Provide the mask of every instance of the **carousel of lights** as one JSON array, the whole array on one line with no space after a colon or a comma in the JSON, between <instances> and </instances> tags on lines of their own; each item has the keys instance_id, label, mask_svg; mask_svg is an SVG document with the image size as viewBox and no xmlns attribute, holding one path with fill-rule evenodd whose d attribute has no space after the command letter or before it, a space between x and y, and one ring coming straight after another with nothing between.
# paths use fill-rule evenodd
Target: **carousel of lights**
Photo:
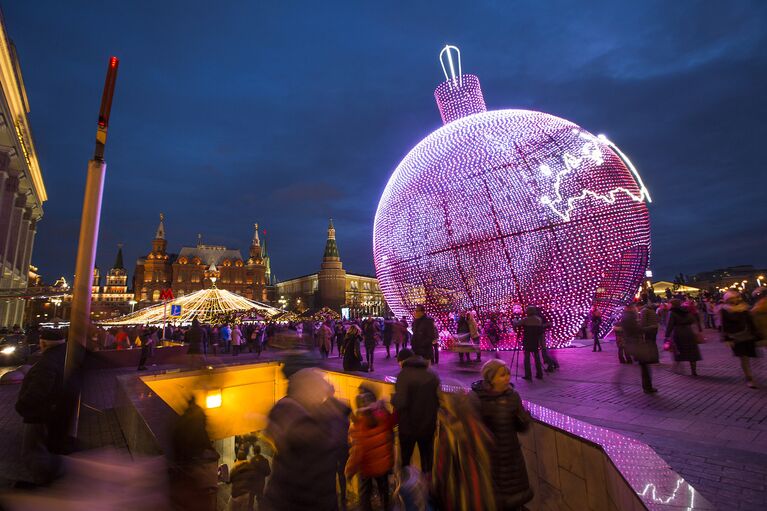
<instances>
[{"instance_id":1,"label":"carousel of lights","mask_svg":"<svg viewBox=\"0 0 767 511\"><path fill-rule=\"evenodd\" d=\"M426 304L428 312L446 327L453 312L475 310L481 322L493 316L509 320L530 304L539 308L551 326L546 336L549 346L564 346L572 340L594 305L602 311L602 334L607 333L638 289L649 261L650 243L649 216L645 202L651 198L632 163L606 137L593 135L567 120L543 113L523 110L487 111L477 76L460 74L460 55L454 47L446 47L440 56L447 80L436 88L435 97L445 125L417 144L394 171L381 197L375 217L373 247L377 276L388 304L397 316L409 314L417 304ZM508 327L500 347L515 347L517 332Z\"/></svg>"},{"instance_id":2,"label":"carousel of lights","mask_svg":"<svg viewBox=\"0 0 767 511\"><path fill-rule=\"evenodd\" d=\"M275 308L256 301L250 300L229 291L213 287L207 289L203 289L176 299L166 304L156 304L124 316L99 322L103 325L161 325L167 322L179 324L190 324L193 319L197 319L202 323L208 323L218 321L224 316L234 313L243 313L252 311L256 315L267 319L285 312L280 309ZM169 317L171 304L181 306L181 317Z\"/></svg>"}]
</instances>

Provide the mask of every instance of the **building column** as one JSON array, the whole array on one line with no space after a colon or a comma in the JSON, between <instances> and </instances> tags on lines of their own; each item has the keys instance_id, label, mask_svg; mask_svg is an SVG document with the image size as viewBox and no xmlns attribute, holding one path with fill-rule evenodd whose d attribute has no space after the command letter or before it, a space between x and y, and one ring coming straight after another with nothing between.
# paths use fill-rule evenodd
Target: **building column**
<instances>
[{"instance_id":1,"label":"building column","mask_svg":"<svg viewBox=\"0 0 767 511\"><path fill-rule=\"evenodd\" d=\"M29 269L36 231L36 221L32 216L32 210L28 209L25 213L24 219L23 236L23 241L20 245L21 258L19 256L20 267L18 267L20 274L20 288L26 288L28 285ZM20 300L18 304L18 308L15 322L24 326L24 318L26 309L26 300Z\"/></svg>"},{"instance_id":2,"label":"building column","mask_svg":"<svg viewBox=\"0 0 767 511\"><path fill-rule=\"evenodd\" d=\"M26 204L26 197L15 192L15 199L9 217L9 229L6 234L5 245L3 252L3 280L2 289L7 290L15 288L14 283L14 268L18 242L21 231L23 211ZM0 321L2 325L9 326L13 325L14 315L16 307L16 300L11 300Z\"/></svg>"},{"instance_id":3,"label":"building column","mask_svg":"<svg viewBox=\"0 0 767 511\"><path fill-rule=\"evenodd\" d=\"M0 257L3 257L0 264L4 265L6 259L4 258L7 247L8 238L11 231L12 223L12 216L19 186L19 179L15 176L9 176L6 174L7 179L3 179L4 185L0 191Z\"/></svg>"}]
</instances>

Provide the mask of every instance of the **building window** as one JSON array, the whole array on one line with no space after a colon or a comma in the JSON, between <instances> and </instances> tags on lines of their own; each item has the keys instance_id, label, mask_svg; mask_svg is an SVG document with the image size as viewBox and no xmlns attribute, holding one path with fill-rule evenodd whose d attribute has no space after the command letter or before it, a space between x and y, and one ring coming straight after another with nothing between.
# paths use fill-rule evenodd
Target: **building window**
<instances>
[{"instance_id":1,"label":"building window","mask_svg":"<svg viewBox=\"0 0 767 511\"><path fill-rule=\"evenodd\" d=\"M353 290L357 290L358 288L358 281L351 281L351 289Z\"/></svg>"},{"instance_id":2,"label":"building window","mask_svg":"<svg viewBox=\"0 0 767 511\"><path fill-rule=\"evenodd\" d=\"M160 297L160 291L158 290L154 290L152 294L152 301L159 301Z\"/></svg>"}]
</instances>

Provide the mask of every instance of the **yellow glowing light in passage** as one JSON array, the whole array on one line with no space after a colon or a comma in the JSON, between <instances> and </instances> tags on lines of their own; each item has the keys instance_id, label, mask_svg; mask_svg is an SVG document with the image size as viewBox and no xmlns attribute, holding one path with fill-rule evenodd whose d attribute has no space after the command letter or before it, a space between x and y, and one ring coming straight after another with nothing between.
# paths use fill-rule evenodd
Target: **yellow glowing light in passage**
<instances>
[{"instance_id":1,"label":"yellow glowing light in passage","mask_svg":"<svg viewBox=\"0 0 767 511\"><path fill-rule=\"evenodd\" d=\"M221 407L222 403L222 394L220 389L213 391L209 391L206 396L206 407L208 409Z\"/></svg>"}]
</instances>

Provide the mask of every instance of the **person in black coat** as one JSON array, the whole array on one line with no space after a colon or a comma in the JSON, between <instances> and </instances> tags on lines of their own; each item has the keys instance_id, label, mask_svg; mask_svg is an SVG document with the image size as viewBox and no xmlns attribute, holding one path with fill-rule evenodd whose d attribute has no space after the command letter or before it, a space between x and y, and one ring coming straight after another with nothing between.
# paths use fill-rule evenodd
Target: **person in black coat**
<instances>
[{"instance_id":1,"label":"person in black coat","mask_svg":"<svg viewBox=\"0 0 767 511\"><path fill-rule=\"evenodd\" d=\"M542 363L540 356L540 348L544 340L545 329L544 324L535 307L529 306L526 310L526 316L515 323L522 327L523 333L524 365L525 374L523 379L532 380L530 356L534 358L536 370L536 379L543 379Z\"/></svg>"},{"instance_id":2,"label":"person in black coat","mask_svg":"<svg viewBox=\"0 0 767 511\"><path fill-rule=\"evenodd\" d=\"M67 348L63 332L56 330L42 331L40 342L42 356L30 369L24 378L18 396L15 408L23 420L22 459L29 469L32 479L31 483L40 485L49 483L58 476L61 469L61 461L59 455L67 452L67 419L68 415L66 393L64 389L64 367Z\"/></svg>"},{"instance_id":3,"label":"person in black coat","mask_svg":"<svg viewBox=\"0 0 767 511\"><path fill-rule=\"evenodd\" d=\"M627 354L638 362L640 366L643 391L648 394L657 392L657 389L653 387L650 369L650 364L658 362L658 353L655 338L649 339L645 336L645 332L640 323L638 313L635 305L631 304L625 307L621 320L618 325L622 333L625 349Z\"/></svg>"},{"instance_id":4,"label":"person in black coat","mask_svg":"<svg viewBox=\"0 0 767 511\"><path fill-rule=\"evenodd\" d=\"M360 346L362 339L360 328L356 324L352 324L347 331L343 343L343 369L348 372L355 371L367 372L367 365L363 364Z\"/></svg>"},{"instance_id":5,"label":"person in black coat","mask_svg":"<svg viewBox=\"0 0 767 511\"><path fill-rule=\"evenodd\" d=\"M411 347L413 352L428 361L434 362L434 351L433 344L438 340L438 333L434 321L431 317L426 316L425 307L422 305L417 305L413 314Z\"/></svg>"},{"instance_id":6,"label":"person in black coat","mask_svg":"<svg viewBox=\"0 0 767 511\"><path fill-rule=\"evenodd\" d=\"M397 377L394 394L390 400L398 415L399 434L402 465L404 467L409 465L416 444L418 445L421 461L422 471L431 472L433 460L433 442L439 406L439 395L440 381L437 375L429 369L429 363L409 349L402 349L398 354L397 359L402 369Z\"/></svg>"},{"instance_id":7,"label":"person in black coat","mask_svg":"<svg viewBox=\"0 0 767 511\"><path fill-rule=\"evenodd\" d=\"M208 333L200 325L198 320L194 319L191 326L184 336L184 340L189 346L187 354L194 355L199 355L204 353L208 340Z\"/></svg>"},{"instance_id":8,"label":"person in black coat","mask_svg":"<svg viewBox=\"0 0 767 511\"><path fill-rule=\"evenodd\" d=\"M672 299L669 317L665 335L665 339L672 342L675 363L673 368L677 368L679 362L686 361L690 362L691 374L697 377L697 361L702 359L698 345L698 338L695 332L695 327L700 332L702 329L695 316L686 309L682 307L682 302L678 299Z\"/></svg>"},{"instance_id":9,"label":"person in black coat","mask_svg":"<svg viewBox=\"0 0 767 511\"><path fill-rule=\"evenodd\" d=\"M497 359L489 361L483 365L482 372L483 379L474 383L472 389L477 399L476 405L483 422L493 435L494 445L491 451L491 468L497 508L501 510L517 510L534 497L529 483L525 461L517 433L528 430L531 419L524 407L519 395L510 384L510 370L503 361Z\"/></svg>"},{"instance_id":10,"label":"person in black coat","mask_svg":"<svg viewBox=\"0 0 767 511\"><path fill-rule=\"evenodd\" d=\"M732 290L724 294L724 304L720 311L722 330L722 340L730 346L734 355L740 359L741 367L745 377L747 386L751 388L757 388L750 366L750 358L756 357L756 341L758 337L754 323L748 307L741 294L736 291Z\"/></svg>"},{"instance_id":11,"label":"person in black coat","mask_svg":"<svg viewBox=\"0 0 767 511\"><path fill-rule=\"evenodd\" d=\"M264 492L266 478L271 474L271 468L268 460L262 455L260 446L257 444L253 446L254 455L249 462L253 468L253 476L251 480L249 508L250 510L254 509L254 499L260 506L262 501Z\"/></svg>"}]
</instances>

